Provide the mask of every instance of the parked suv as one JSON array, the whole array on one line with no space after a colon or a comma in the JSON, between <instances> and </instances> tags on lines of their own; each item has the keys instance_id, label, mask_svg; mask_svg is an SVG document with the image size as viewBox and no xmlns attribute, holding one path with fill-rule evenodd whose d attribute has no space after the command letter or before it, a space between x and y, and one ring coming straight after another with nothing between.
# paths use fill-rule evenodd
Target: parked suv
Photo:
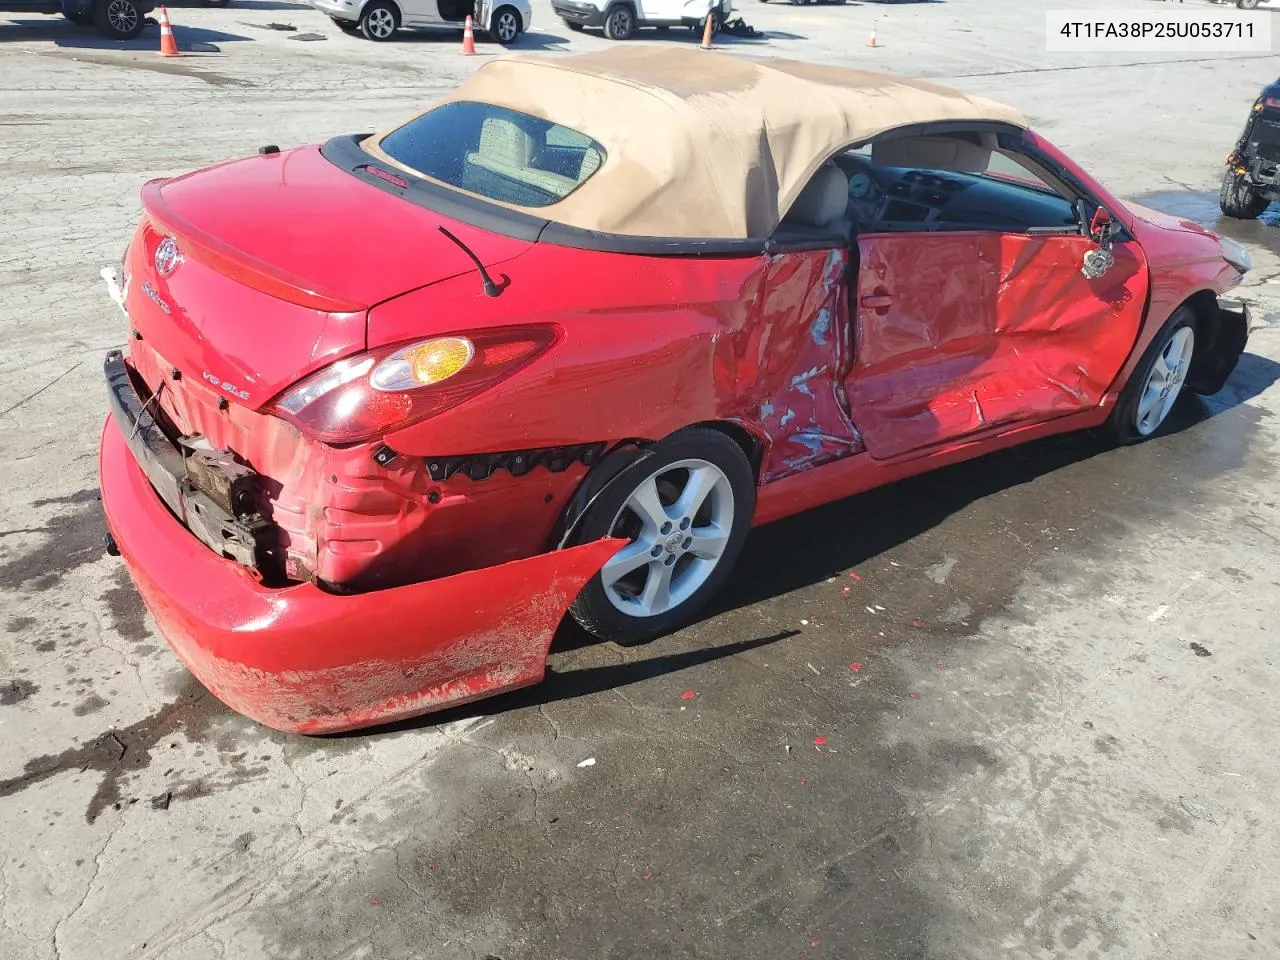
<instances>
[{"instance_id":1,"label":"parked suv","mask_svg":"<svg viewBox=\"0 0 1280 960\"><path fill-rule=\"evenodd\" d=\"M552 9L572 31L580 31L587 27L600 27L605 37L619 41L629 39L638 28L653 27L664 30L672 26L685 26L701 29L709 12L714 14L713 30L717 31L727 20L733 9L732 0L552 0Z\"/></svg>"},{"instance_id":2,"label":"parked suv","mask_svg":"<svg viewBox=\"0 0 1280 960\"><path fill-rule=\"evenodd\" d=\"M125 40L136 38L144 29L146 17L157 5L155 0L0 0L0 14L22 13L27 14L61 14L76 24L96 26L99 31L112 39Z\"/></svg>"}]
</instances>

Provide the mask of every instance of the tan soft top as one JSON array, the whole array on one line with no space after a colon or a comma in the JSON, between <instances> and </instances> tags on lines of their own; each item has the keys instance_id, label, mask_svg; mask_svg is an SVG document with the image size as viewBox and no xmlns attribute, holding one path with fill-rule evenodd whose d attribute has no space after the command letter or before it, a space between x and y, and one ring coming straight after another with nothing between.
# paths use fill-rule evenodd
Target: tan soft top
<instances>
[{"instance_id":1,"label":"tan soft top","mask_svg":"<svg viewBox=\"0 0 1280 960\"><path fill-rule=\"evenodd\" d=\"M741 58L689 47L634 45L585 55L500 57L486 64L442 102L475 101L506 107L579 131L603 145L607 160L580 188L553 205L525 211L568 226L630 237L745 239L768 237L819 166L846 147L903 126L940 121L999 121L1025 128L1026 120L1013 108L933 84L883 74L776 59ZM394 164L378 147L384 134L366 140L365 149Z\"/></svg>"}]
</instances>

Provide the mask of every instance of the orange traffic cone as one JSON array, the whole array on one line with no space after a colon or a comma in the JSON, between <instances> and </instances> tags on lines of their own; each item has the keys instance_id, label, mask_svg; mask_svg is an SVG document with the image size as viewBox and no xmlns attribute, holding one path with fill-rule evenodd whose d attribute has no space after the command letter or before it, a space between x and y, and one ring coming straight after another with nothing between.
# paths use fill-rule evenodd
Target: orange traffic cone
<instances>
[{"instance_id":1,"label":"orange traffic cone","mask_svg":"<svg viewBox=\"0 0 1280 960\"><path fill-rule=\"evenodd\" d=\"M705 23L704 31L701 43L701 49L711 49L712 45L713 27L713 13L708 13Z\"/></svg>"},{"instance_id":2,"label":"orange traffic cone","mask_svg":"<svg viewBox=\"0 0 1280 960\"><path fill-rule=\"evenodd\" d=\"M463 56L474 56L476 54L472 16L468 15L465 20L463 39L462 52Z\"/></svg>"},{"instance_id":3,"label":"orange traffic cone","mask_svg":"<svg viewBox=\"0 0 1280 960\"><path fill-rule=\"evenodd\" d=\"M177 57L182 56L177 47L171 24L165 6L159 7L161 40L160 55L164 57Z\"/></svg>"},{"instance_id":4,"label":"orange traffic cone","mask_svg":"<svg viewBox=\"0 0 1280 960\"><path fill-rule=\"evenodd\" d=\"M878 47L878 44L876 32L874 25L873 25L867 42L867 46L872 47Z\"/></svg>"}]
</instances>

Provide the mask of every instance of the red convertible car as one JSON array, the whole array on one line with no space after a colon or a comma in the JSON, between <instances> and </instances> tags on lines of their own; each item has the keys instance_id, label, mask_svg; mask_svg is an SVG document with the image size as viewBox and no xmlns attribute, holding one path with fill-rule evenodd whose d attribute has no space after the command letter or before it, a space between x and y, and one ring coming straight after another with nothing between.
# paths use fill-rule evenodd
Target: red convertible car
<instances>
[{"instance_id":1,"label":"red convertible car","mask_svg":"<svg viewBox=\"0 0 1280 960\"><path fill-rule=\"evenodd\" d=\"M755 60L693 50L635 48L582 56L496 58L430 110L387 132L257 155L143 187L143 215L119 268L103 272L129 323L128 347L105 358L111 410L101 437L100 479L113 552L121 553L157 625L189 670L230 707L282 731L325 732L373 725L539 682L552 636L568 611L589 632L624 643L645 640L686 622L729 575L751 527L923 471L1052 433L1102 427L1123 443L1155 434L1183 388L1207 395L1222 388L1246 344L1248 312L1225 296L1250 266L1246 251L1192 223L1121 202L1004 106L919 81L782 60Z\"/></svg>"}]
</instances>

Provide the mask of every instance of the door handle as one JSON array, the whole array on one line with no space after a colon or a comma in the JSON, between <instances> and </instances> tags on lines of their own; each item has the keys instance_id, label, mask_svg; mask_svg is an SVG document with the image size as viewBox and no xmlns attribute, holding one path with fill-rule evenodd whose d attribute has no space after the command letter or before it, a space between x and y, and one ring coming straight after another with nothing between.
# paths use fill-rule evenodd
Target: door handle
<instances>
[{"instance_id":1,"label":"door handle","mask_svg":"<svg viewBox=\"0 0 1280 960\"><path fill-rule=\"evenodd\" d=\"M875 293L863 296L860 301L861 305L866 308L879 310L886 309L892 305L895 298L886 292L878 291Z\"/></svg>"}]
</instances>

